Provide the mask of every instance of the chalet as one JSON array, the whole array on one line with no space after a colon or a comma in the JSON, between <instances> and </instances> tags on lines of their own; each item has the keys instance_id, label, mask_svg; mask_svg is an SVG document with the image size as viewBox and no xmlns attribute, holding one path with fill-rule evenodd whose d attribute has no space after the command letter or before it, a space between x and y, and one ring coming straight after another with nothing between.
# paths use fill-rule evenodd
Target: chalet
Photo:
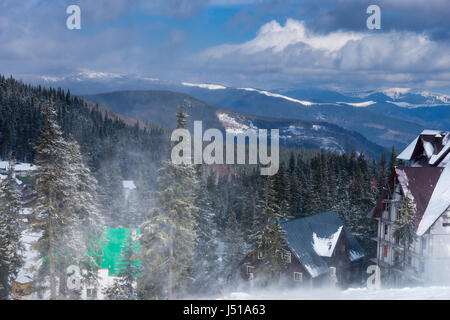
<instances>
[{"instance_id":1,"label":"chalet","mask_svg":"<svg viewBox=\"0 0 450 320\"><path fill-rule=\"evenodd\" d=\"M283 276L292 285L299 285L318 286L330 283L330 280L335 281L341 286L345 286L356 283L360 283L362 277L361 270L361 264L365 254L358 242L334 212L328 211L309 216L281 222L281 226L285 232L285 248L288 252L287 263ZM240 265L240 273L245 280L252 280L255 276L255 269L262 260L261 252L254 250L246 255Z\"/></svg>"},{"instance_id":2,"label":"chalet","mask_svg":"<svg viewBox=\"0 0 450 320\"><path fill-rule=\"evenodd\" d=\"M406 162L406 166L397 167L391 173L389 181L375 207L368 215L378 220L377 249L377 256L374 260L381 268L383 278L395 285L403 282L430 283L440 283L449 279L450 269L450 132L429 130L425 130L404 150L399 154L398 159ZM417 237L407 248L394 236L400 207L404 197L408 197L412 202L414 209L414 224Z\"/></svg>"}]
</instances>

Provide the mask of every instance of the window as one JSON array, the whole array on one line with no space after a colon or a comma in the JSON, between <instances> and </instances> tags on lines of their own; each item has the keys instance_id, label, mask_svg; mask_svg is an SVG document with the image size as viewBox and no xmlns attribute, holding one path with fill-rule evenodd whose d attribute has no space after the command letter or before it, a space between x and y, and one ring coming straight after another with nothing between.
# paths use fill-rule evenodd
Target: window
<instances>
[{"instance_id":1,"label":"window","mask_svg":"<svg viewBox=\"0 0 450 320\"><path fill-rule=\"evenodd\" d=\"M262 250L258 250L258 259L263 259L264 255L263 251Z\"/></svg>"},{"instance_id":2,"label":"window","mask_svg":"<svg viewBox=\"0 0 450 320\"><path fill-rule=\"evenodd\" d=\"M292 261L292 257L290 252L287 252L285 255L285 259L286 263L291 263Z\"/></svg>"},{"instance_id":3,"label":"window","mask_svg":"<svg viewBox=\"0 0 450 320\"><path fill-rule=\"evenodd\" d=\"M384 258L387 258L388 256L388 248L389 247L385 246L383 248L383 254Z\"/></svg>"},{"instance_id":4,"label":"window","mask_svg":"<svg viewBox=\"0 0 450 320\"><path fill-rule=\"evenodd\" d=\"M388 226L386 223L384 226L384 237L385 239L388 238Z\"/></svg>"},{"instance_id":5,"label":"window","mask_svg":"<svg viewBox=\"0 0 450 320\"><path fill-rule=\"evenodd\" d=\"M300 272L294 272L294 280L297 281L301 281L299 282L303 281L303 274Z\"/></svg>"}]
</instances>

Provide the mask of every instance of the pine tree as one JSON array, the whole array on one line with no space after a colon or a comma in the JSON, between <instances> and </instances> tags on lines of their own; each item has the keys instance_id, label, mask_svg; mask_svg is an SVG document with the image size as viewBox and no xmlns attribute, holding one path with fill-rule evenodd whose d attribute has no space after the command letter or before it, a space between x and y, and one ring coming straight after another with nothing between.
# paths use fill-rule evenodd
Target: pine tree
<instances>
[{"instance_id":1,"label":"pine tree","mask_svg":"<svg viewBox=\"0 0 450 320\"><path fill-rule=\"evenodd\" d=\"M410 245L416 238L414 215L415 215L415 206L411 199L407 196L403 196L402 202L398 211L398 218L395 224L394 232L394 236L404 247L403 253L404 253L403 261L405 266L407 252Z\"/></svg>"},{"instance_id":2,"label":"pine tree","mask_svg":"<svg viewBox=\"0 0 450 320\"><path fill-rule=\"evenodd\" d=\"M75 255L72 260L78 263L83 270L87 271L84 275L83 281L91 283L97 281L97 271L100 267L102 252L100 244L103 239L104 222L99 212L97 191L98 187L97 181L93 176L80 150L78 143L69 134L68 143L68 150L70 161L68 172L75 176L75 196L70 205L75 215L72 226L67 230L68 242L71 246L69 252ZM65 272L59 284L65 286Z\"/></svg>"},{"instance_id":3,"label":"pine tree","mask_svg":"<svg viewBox=\"0 0 450 320\"><path fill-rule=\"evenodd\" d=\"M45 105L44 112L46 123L39 137L35 162L38 168L33 174L37 196L33 208L35 219L31 230L42 235L33 246L38 250L43 262L39 271L39 282L46 282L47 278L50 286L50 299L57 299L57 277L60 277L60 289L65 287L61 283L65 276L65 267L79 257L79 245L81 241L80 237L74 236L73 232L79 224L80 219L75 215L81 200L77 193L78 183L76 169L71 165L75 162L71 157L71 146L63 137L60 127L56 121L56 114L53 103Z\"/></svg>"},{"instance_id":4,"label":"pine tree","mask_svg":"<svg viewBox=\"0 0 450 320\"><path fill-rule=\"evenodd\" d=\"M398 163L396 152L394 147L392 147L390 161L389 166L389 170L388 175L390 175L394 170Z\"/></svg>"},{"instance_id":5,"label":"pine tree","mask_svg":"<svg viewBox=\"0 0 450 320\"><path fill-rule=\"evenodd\" d=\"M171 160L166 160L158 173L157 207L153 209L148 220L142 226L142 233L140 241L142 246L142 261L146 276L140 278L140 293L145 298L151 297L172 299L183 295L192 279L192 261L196 238L195 225L195 219L198 209L195 205L195 191L198 186L198 182L193 165L177 165L173 164ZM183 111L181 106L177 116L178 128L186 128L186 116Z\"/></svg>"},{"instance_id":6,"label":"pine tree","mask_svg":"<svg viewBox=\"0 0 450 320\"><path fill-rule=\"evenodd\" d=\"M231 286L235 284L237 280L238 270L239 264L244 257L245 253L245 244L241 229L237 220L236 214L232 212L227 223L225 245L225 249L223 259L223 274L224 274L226 283Z\"/></svg>"},{"instance_id":7,"label":"pine tree","mask_svg":"<svg viewBox=\"0 0 450 320\"><path fill-rule=\"evenodd\" d=\"M211 201L206 183L202 183L197 192L196 206L198 207L198 212L196 216L196 226L195 230L197 235L194 251L193 268L193 278L192 289L193 293L202 294L213 293L217 288L217 281L218 261L217 250L218 246L217 235L217 228ZM198 170L198 175L201 176L201 170Z\"/></svg>"},{"instance_id":8,"label":"pine tree","mask_svg":"<svg viewBox=\"0 0 450 320\"><path fill-rule=\"evenodd\" d=\"M20 193L17 189L17 185L15 180L14 167L14 160L10 158L8 169L8 173L5 179L0 182L0 300L7 299L11 288L11 283L15 278L20 268L23 264L23 259L21 253L23 248L20 240L21 236L19 215L21 207L20 200Z\"/></svg>"},{"instance_id":9,"label":"pine tree","mask_svg":"<svg viewBox=\"0 0 450 320\"><path fill-rule=\"evenodd\" d=\"M268 177L266 181L264 192L264 199L261 203L261 213L255 222L253 236L252 234L253 247L262 261L256 269L256 274L262 275L261 283L266 283L277 280L285 269L286 263L286 254L284 238L285 233L280 224L281 215L272 177Z\"/></svg>"}]
</instances>

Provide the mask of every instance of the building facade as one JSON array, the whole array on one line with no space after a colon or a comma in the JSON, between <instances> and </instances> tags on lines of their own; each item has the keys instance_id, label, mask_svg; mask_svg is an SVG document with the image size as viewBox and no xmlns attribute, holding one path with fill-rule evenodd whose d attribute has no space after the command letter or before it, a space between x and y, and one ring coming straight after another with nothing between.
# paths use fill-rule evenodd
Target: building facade
<instances>
[{"instance_id":1,"label":"building facade","mask_svg":"<svg viewBox=\"0 0 450 320\"><path fill-rule=\"evenodd\" d=\"M385 187L376 207L371 211L370 216L378 220L377 247L377 257L373 260L381 267L383 280L394 285L407 283L428 284L432 283L439 284L450 279L450 146L450 132L424 130L397 158L404 161L406 165L397 167L391 174L388 183ZM399 211L405 197L409 198L414 209L414 215L413 220L416 238L407 246L395 236L395 231L398 226Z\"/></svg>"}]
</instances>

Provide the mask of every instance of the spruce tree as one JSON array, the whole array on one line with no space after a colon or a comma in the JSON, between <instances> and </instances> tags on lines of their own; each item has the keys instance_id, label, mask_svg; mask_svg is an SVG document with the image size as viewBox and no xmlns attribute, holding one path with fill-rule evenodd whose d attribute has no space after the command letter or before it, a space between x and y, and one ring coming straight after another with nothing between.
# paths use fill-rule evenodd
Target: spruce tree
<instances>
[{"instance_id":1,"label":"spruce tree","mask_svg":"<svg viewBox=\"0 0 450 320\"><path fill-rule=\"evenodd\" d=\"M192 281L192 261L196 238L195 225L195 219L198 209L195 204L195 191L198 185L194 167L184 164L176 165L170 159L163 162L163 167L158 171L157 207L153 209L148 220L141 226L142 234L140 240L142 247L141 260L143 264L145 276L140 278L140 293L145 298L166 298L171 299L182 296ZM186 128L186 117L181 106L177 116L178 128Z\"/></svg>"},{"instance_id":2,"label":"spruce tree","mask_svg":"<svg viewBox=\"0 0 450 320\"><path fill-rule=\"evenodd\" d=\"M78 226L79 219L76 215L76 203L81 203L77 193L78 180L73 163L70 144L64 140L60 127L56 121L56 112L52 103L47 103L43 111L45 118L45 126L39 137L36 152L35 164L37 165L37 170L33 172L33 178L35 182L36 200L33 205L33 210L35 218L31 231L41 234L39 238L33 246L39 251L40 258L43 262L40 267L38 282L45 285L48 283L50 287L50 299L56 299L58 294L56 286L58 276L60 280L60 284L65 275L65 268L68 264L75 263L74 258L79 257L77 245L79 237L73 237L74 227Z\"/></svg>"},{"instance_id":3,"label":"spruce tree","mask_svg":"<svg viewBox=\"0 0 450 320\"><path fill-rule=\"evenodd\" d=\"M17 189L17 185L15 180L14 167L14 160L10 159L6 178L0 181L0 300L7 299L11 288L11 284L17 275L19 270L23 264L22 252L23 248L20 240L21 236L20 223L19 215L21 210L20 193Z\"/></svg>"},{"instance_id":4,"label":"spruce tree","mask_svg":"<svg viewBox=\"0 0 450 320\"><path fill-rule=\"evenodd\" d=\"M227 285L231 286L237 283L238 277L237 278L238 272L239 264L244 257L246 248L244 239L242 233L241 229L237 220L236 214L233 211L229 218L226 229L225 244L224 242L225 248L223 259L223 273L225 277L225 281Z\"/></svg>"},{"instance_id":5,"label":"spruce tree","mask_svg":"<svg viewBox=\"0 0 450 320\"><path fill-rule=\"evenodd\" d=\"M398 217L395 224L394 233L394 237L398 239L401 244L403 244L404 248L403 253L404 253L403 258L404 265L405 265L407 252L411 243L415 240L417 236L415 230L415 223L414 219L415 211L415 206L411 199L407 195L403 197L402 201L398 210Z\"/></svg>"},{"instance_id":6,"label":"spruce tree","mask_svg":"<svg viewBox=\"0 0 450 320\"><path fill-rule=\"evenodd\" d=\"M260 203L261 212L259 217L256 218L252 237L253 243L253 249L262 261L256 269L256 274L261 276L260 280L263 284L278 280L286 265L286 250L284 249L285 243L284 237L285 233L280 224L281 215L274 187L274 182L272 177L268 177L264 189L264 198Z\"/></svg>"},{"instance_id":7,"label":"spruce tree","mask_svg":"<svg viewBox=\"0 0 450 320\"><path fill-rule=\"evenodd\" d=\"M197 191L196 205L198 209L196 216L196 226L195 230L197 235L194 251L194 256L192 269L193 277L192 289L193 293L202 294L213 293L217 288L218 261L217 250L218 245L217 236L217 228L212 204L206 183L201 183L200 187ZM202 169L198 168L199 181Z\"/></svg>"}]
</instances>

